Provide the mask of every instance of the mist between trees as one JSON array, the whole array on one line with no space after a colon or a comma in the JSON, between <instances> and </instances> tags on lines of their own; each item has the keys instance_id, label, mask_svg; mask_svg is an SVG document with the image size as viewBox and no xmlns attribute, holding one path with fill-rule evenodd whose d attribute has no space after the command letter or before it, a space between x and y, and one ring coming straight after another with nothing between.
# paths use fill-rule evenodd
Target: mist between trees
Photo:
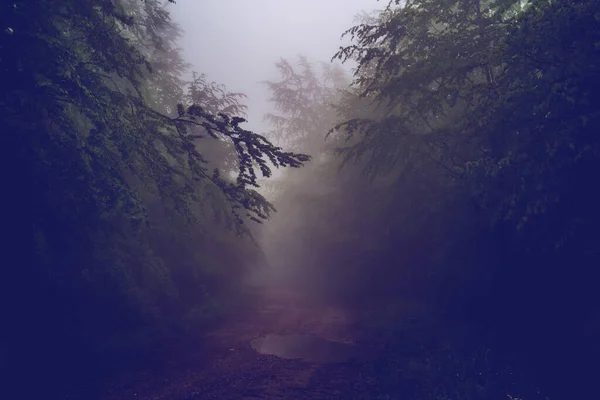
<instances>
[{"instance_id":1,"label":"mist between trees","mask_svg":"<svg viewBox=\"0 0 600 400\"><path fill-rule=\"evenodd\" d=\"M65 375L83 381L103 372L108 362L145 356L153 346L214 325L241 293L247 277L298 286L317 297L354 307L396 351L418 335L453 337L451 353L427 351L426 361L436 373L414 379L416 398L456 399L505 398L508 392L525 400L541 398L592 398L600 334L598 205L600 193L593 181L599 166L600 16L595 0L392 1L382 13L364 14L347 34L353 41L328 60L274 59L279 78L265 81L274 110L265 117L272 130L261 134L243 128L247 98L195 71L183 58L177 42L183 34L164 3L154 0L5 2L0 13L1 118L5 183L7 251L4 262L1 374L17 384L35 380L49 394ZM76 365L92 358L98 364L85 373ZM407 334L407 319L423 322ZM351 73L342 67L344 62L356 63ZM386 375L400 373L387 364ZM283 170L270 180L274 168Z\"/></svg>"}]
</instances>

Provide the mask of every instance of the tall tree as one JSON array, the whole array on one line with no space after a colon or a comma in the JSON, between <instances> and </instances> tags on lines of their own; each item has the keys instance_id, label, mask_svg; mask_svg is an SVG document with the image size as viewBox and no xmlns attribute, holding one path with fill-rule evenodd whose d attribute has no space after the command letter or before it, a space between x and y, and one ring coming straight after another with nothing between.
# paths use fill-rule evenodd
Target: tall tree
<instances>
[{"instance_id":1,"label":"tall tree","mask_svg":"<svg viewBox=\"0 0 600 400\"><path fill-rule=\"evenodd\" d=\"M0 12L0 66L1 76L0 117L5 141L3 159L12 168L9 178L15 189L10 201L15 223L8 226L9 231L25 233L15 237L15 249L21 249L3 278L3 307L7 329L0 334L1 346L9 349L2 374L23 377L32 364L36 366L28 375L47 379L38 386L51 392L50 385L58 384L57 376L47 373L53 360L61 358L66 365L76 365L80 357L102 355L106 348L131 341L141 329L162 324L163 332L176 319L206 300L207 271L234 263L214 254L200 254L200 265L185 265L178 257L170 256L156 244L169 240L180 245L193 260L201 248L224 248L226 241L203 212L209 208L226 211L221 215L245 232L243 221L265 219L272 207L256 190L258 174L269 176L273 167L300 167L309 156L285 151L260 135L242 128L240 95L228 94L198 74L187 88L182 76L187 68L175 46L179 28L171 21L168 10L157 1L67 1L45 0L33 3L17 0L3 3ZM224 177L205 160L210 156L202 143L212 138L231 143L227 156L236 163L227 166L229 171L235 168L234 179ZM197 226L185 225L183 217L204 224L204 233L193 236Z\"/></svg>"},{"instance_id":2,"label":"tall tree","mask_svg":"<svg viewBox=\"0 0 600 400\"><path fill-rule=\"evenodd\" d=\"M394 1L379 18L360 24L347 32L355 41L336 55L343 60L353 59L359 63L355 83L363 102L372 102L367 114L351 115L338 127L358 139L345 151L348 159L361 159L374 175L389 177L403 203L395 202L389 212L398 215L404 203L424 220L442 221L437 234L426 239L432 244L442 231L440 244L450 252L440 258L450 269L453 253L471 274L486 268L495 276L494 289L481 302L473 287L469 292L480 302L477 315L516 343L525 342L527 351L540 350L535 356L544 361L539 338L559 319L567 326L583 326L597 311L598 297L587 282L596 280L598 234L593 229L598 220L598 193L590 185L592 172L598 168L598 140L593 134L599 123L594 104L598 104L598 77L597 45L600 32L594 1L460 1L418 0L402 2ZM582 342L583 330L553 330L553 341ZM473 243L495 255L464 262L464 258L480 253ZM557 350L553 355L564 363L575 363L573 356ZM558 371L547 371L548 382L557 383ZM414 192L415 183L423 185L426 192ZM560 374L572 380L571 371L561 370ZM598 337L585 339L588 347ZM518 333L505 326L520 326ZM575 265L572 271L563 270L566 265ZM425 208L413 208L416 200ZM419 198L417 193L428 193L427 198ZM563 395L573 396L565 386ZM463 236L469 240L447 240ZM569 311L564 310L568 298Z\"/></svg>"}]
</instances>

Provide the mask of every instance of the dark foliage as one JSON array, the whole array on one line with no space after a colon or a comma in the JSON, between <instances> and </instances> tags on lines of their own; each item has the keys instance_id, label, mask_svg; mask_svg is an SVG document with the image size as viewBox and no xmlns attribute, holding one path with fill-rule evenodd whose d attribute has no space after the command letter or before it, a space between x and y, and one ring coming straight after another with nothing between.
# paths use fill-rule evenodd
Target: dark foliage
<instances>
[{"instance_id":1,"label":"dark foliage","mask_svg":"<svg viewBox=\"0 0 600 400\"><path fill-rule=\"evenodd\" d=\"M391 268L385 279L394 275L393 264L416 269L447 315L465 316L483 326L506 351L516 351L534 358L543 383L560 397L590 396L591 390L591 354L596 354L599 336L597 321L600 299L594 285L598 278L598 196L591 179L599 166L598 117L598 50L600 22L594 1L459 1L418 0L392 3L381 15L349 30L355 44L341 49L336 56L342 60L355 59L359 64L354 81L359 95L345 107L349 110L361 109L362 115L351 111L337 128L354 141L341 150L345 159L358 161L375 181L389 184L384 196L389 196L389 206L380 206L392 235L377 234L380 240L388 240L389 247L379 252L380 261ZM399 261L397 245L407 249Z\"/></svg>"},{"instance_id":2,"label":"dark foliage","mask_svg":"<svg viewBox=\"0 0 600 400\"><path fill-rule=\"evenodd\" d=\"M4 229L13 236L2 281L2 374L25 391L18 397L31 398L35 389L50 396L59 384L94 378L96 373L110 366L101 363L120 353L123 358L155 341L154 337L165 337L187 328L182 321L194 319L204 323L217 314L212 305L226 278L230 280L259 254L248 239L238 238L228 230L249 234L244 222L265 220L273 207L254 190L258 173L268 177L273 167L300 167L309 157L285 151L258 134L242 129L240 96L197 75L188 85L181 78L188 67L177 51L178 27L171 21L168 10L158 1L65 1L43 0L34 2L16 1L3 2L0 12L0 71L1 77L0 117L2 124L4 170L11 193L5 209L10 215ZM231 144L223 154L214 154L202 143L208 140ZM219 156L232 160L225 177L219 172ZM95 367L79 376L82 359ZM206 159L216 158L211 168ZM27 381L37 381L34 388Z\"/></svg>"}]
</instances>

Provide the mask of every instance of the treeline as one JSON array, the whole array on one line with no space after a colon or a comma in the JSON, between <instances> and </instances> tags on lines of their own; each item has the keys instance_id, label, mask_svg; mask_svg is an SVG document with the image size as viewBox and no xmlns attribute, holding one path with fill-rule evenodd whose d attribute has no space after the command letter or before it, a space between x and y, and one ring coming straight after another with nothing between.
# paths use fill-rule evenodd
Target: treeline
<instances>
[{"instance_id":1,"label":"treeline","mask_svg":"<svg viewBox=\"0 0 600 400\"><path fill-rule=\"evenodd\" d=\"M310 94L330 88L325 80L311 84L317 73L303 62L296 67L294 82L282 64L282 79L270 85L275 103L282 106L275 126L295 126L297 137L326 134L316 121L331 127L328 140L338 156L321 157L307 141L301 149L324 161L318 171L298 170L298 185L287 186L282 198L296 202L295 216L279 213L274 223L293 225L286 245L302 255L295 263L313 272L312 286L337 287L353 302L389 305L396 299L414 297L432 304L448 327L455 321L473 324L461 341L482 348L477 356L465 356L450 368L429 360L438 372L437 383L418 387L423 398L505 398L506 393L528 399L543 395L526 385L535 381L553 398L593 398L600 331L600 293L596 287L599 276L598 192L593 180L600 163L598 136L600 19L595 1L532 0L464 1L418 0L392 3L380 14L363 16L363 22L346 33L354 40L333 58L355 61L358 65L351 88L337 91L335 101ZM523 387L516 384L518 371L504 371L501 379L487 354L488 346L498 354L516 354L531 367ZM334 110L338 115L310 115L311 126L300 126L303 112ZM308 108L301 99L315 99ZM448 380L460 370L460 379ZM342 164L341 175L334 174Z\"/></svg>"},{"instance_id":2,"label":"treeline","mask_svg":"<svg viewBox=\"0 0 600 400\"><path fill-rule=\"evenodd\" d=\"M189 74L190 68L183 59L177 45L181 30L171 19L167 6L156 0L88 1L32 1L4 1L0 11L0 68L1 80L0 115L3 144L6 249L2 279L1 376L20 390L13 398L51 397L60 384L93 380L105 371L117 371L126 358L137 359L151 345L213 320L219 313L219 297L233 286L247 264L259 262L260 254L249 234L248 222L265 220L273 208L255 189L257 176L269 176L273 167L300 167L309 157L281 150L262 136L244 129L244 94L231 93L202 74Z\"/></svg>"}]
</instances>

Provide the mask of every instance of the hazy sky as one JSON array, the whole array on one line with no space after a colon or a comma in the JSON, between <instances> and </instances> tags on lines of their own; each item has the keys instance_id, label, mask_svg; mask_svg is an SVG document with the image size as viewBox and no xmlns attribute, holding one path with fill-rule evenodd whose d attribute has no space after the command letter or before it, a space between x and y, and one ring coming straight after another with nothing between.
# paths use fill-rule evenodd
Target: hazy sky
<instances>
[{"instance_id":1,"label":"hazy sky","mask_svg":"<svg viewBox=\"0 0 600 400\"><path fill-rule=\"evenodd\" d=\"M196 71L207 74L210 79L226 85L230 91L239 91L248 95L246 102L250 109L248 115L249 122L248 127L260 133L266 129L262 119L263 115L269 111L268 94L259 81L278 78L273 64L281 57L294 58L299 54L306 55L312 61L329 61L342 43L340 37L345 30L353 26L354 16L363 10L370 11L377 8L382 8L388 3L375 0L180 0L170 7L173 16L185 31L182 45L186 59L193 64Z\"/></svg>"}]
</instances>

